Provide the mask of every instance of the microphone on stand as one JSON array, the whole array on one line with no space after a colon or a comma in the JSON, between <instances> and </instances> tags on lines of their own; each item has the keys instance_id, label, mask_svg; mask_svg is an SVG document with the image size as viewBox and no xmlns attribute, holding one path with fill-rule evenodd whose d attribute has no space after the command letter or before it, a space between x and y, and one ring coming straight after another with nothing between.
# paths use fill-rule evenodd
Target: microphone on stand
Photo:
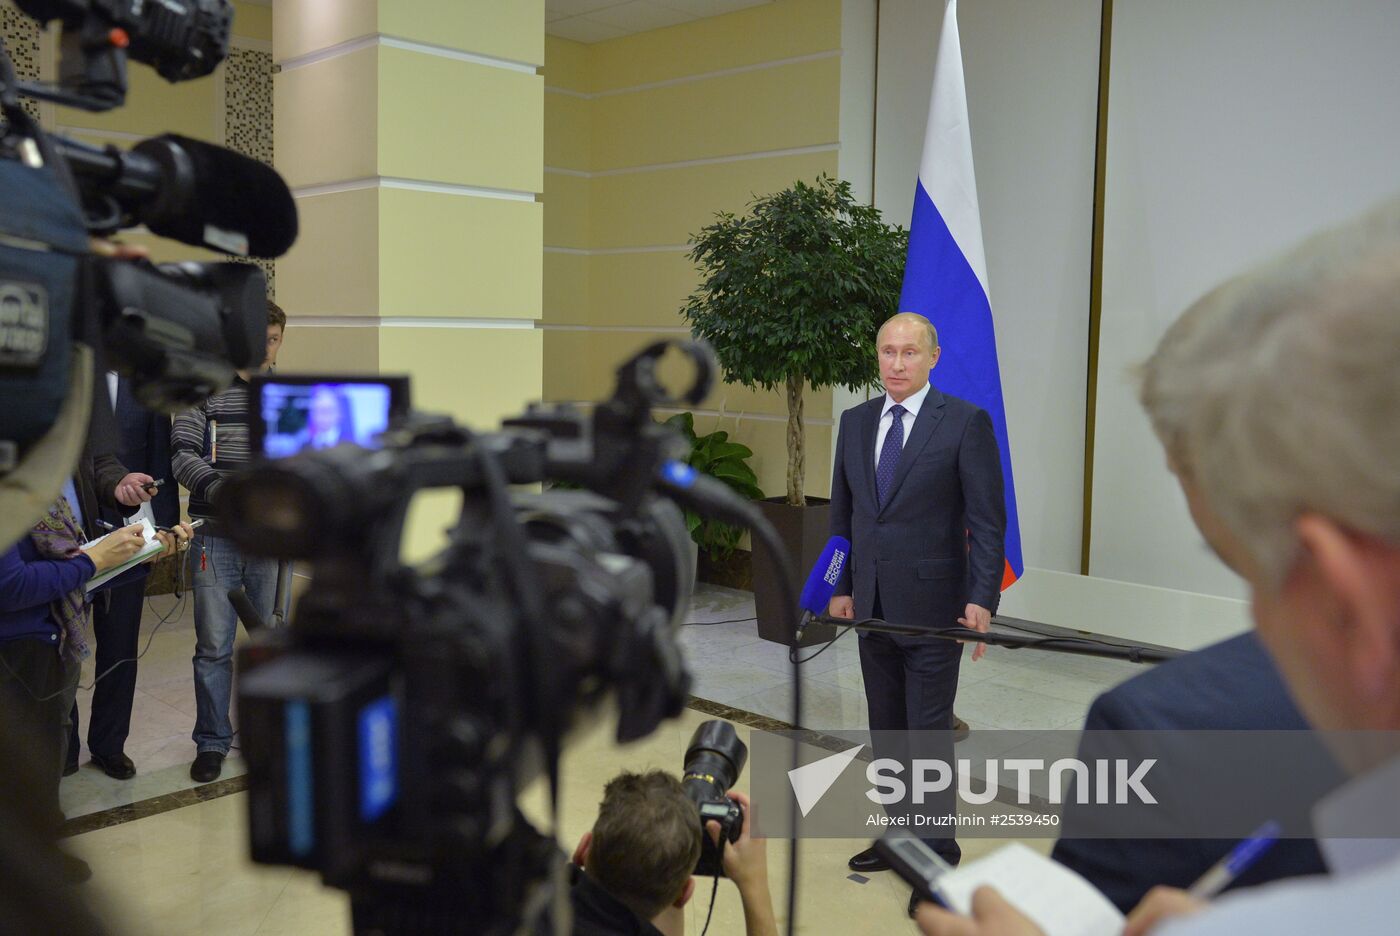
<instances>
[{"instance_id":1,"label":"microphone on stand","mask_svg":"<svg viewBox=\"0 0 1400 936\"><path fill-rule=\"evenodd\" d=\"M812 569L801 593L799 605L803 612L795 633L794 646L800 645L805 629L811 622L823 620L849 557L850 541L840 536L833 536L829 540Z\"/></svg>"}]
</instances>

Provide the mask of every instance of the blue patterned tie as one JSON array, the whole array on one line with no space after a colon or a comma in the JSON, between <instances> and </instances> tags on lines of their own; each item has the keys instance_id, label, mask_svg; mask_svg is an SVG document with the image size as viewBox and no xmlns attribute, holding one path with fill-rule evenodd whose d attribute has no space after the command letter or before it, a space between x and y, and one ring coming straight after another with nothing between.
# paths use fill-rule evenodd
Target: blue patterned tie
<instances>
[{"instance_id":1,"label":"blue patterned tie","mask_svg":"<svg viewBox=\"0 0 1400 936\"><path fill-rule=\"evenodd\" d=\"M896 404L889 411L891 424L883 443L877 464L876 475L877 495L879 506L883 506L888 492L893 482L897 466L903 449L904 431L902 417L906 411L902 405Z\"/></svg>"}]
</instances>

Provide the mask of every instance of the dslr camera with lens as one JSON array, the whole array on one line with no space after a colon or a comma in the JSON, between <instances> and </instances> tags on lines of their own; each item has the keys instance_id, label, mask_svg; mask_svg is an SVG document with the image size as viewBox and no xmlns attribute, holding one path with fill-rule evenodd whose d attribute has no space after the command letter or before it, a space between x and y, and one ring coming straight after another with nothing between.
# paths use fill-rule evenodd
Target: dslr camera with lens
<instances>
[{"instance_id":1,"label":"dslr camera with lens","mask_svg":"<svg viewBox=\"0 0 1400 936\"><path fill-rule=\"evenodd\" d=\"M726 795L741 773L747 761L748 751L731 724L720 720L708 720L696 728L686 752L681 784L687 795L696 805L699 813L702 850L694 874L705 876L723 876L723 850L726 842L736 842L742 833L744 820L742 807ZM720 836L718 845L709 836L707 825L712 821L719 823Z\"/></svg>"}]
</instances>

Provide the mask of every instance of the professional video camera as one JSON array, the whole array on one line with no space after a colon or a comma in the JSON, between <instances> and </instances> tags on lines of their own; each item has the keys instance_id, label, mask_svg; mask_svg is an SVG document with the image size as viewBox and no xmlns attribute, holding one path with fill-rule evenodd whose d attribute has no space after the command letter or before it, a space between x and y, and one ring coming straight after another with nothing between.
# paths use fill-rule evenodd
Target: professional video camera
<instances>
[{"instance_id":1,"label":"professional video camera","mask_svg":"<svg viewBox=\"0 0 1400 936\"><path fill-rule=\"evenodd\" d=\"M618 741L640 738L682 709L690 682L676 638L694 582L689 536L678 504L735 522L754 523L757 511L722 485L670 460L685 452L680 436L651 418L652 406L702 400L714 365L703 344L658 342L619 368L616 393L587 415L568 405L532 408L491 434L475 435L449 421L410 417L380 436L374 449L348 444L267 462L225 482L217 508L230 534L247 552L311 563L312 583L299 602L290 628L259 632L241 657L240 727L250 780L250 835L254 860L317 869L328 884L350 891L357 933L505 933L546 920L563 862L554 840L536 831L515 808L518 791L541 775L556 781L557 759L571 731L594 721L609 698L616 700ZM427 564L409 569L399 557L405 518L414 493L427 488L458 488L464 501L446 547ZM696 371L689 390L667 392L657 375L662 356L680 351ZM507 485L571 481L583 490L508 491ZM253 416L273 436L280 416Z\"/></svg>"},{"instance_id":2,"label":"professional video camera","mask_svg":"<svg viewBox=\"0 0 1400 936\"><path fill-rule=\"evenodd\" d=\"M723 876L723 843L737 841L743 832L743 807L725 795L740 775L747 760L747 748L739 738L732 725L721 720L708 720L696 728L685 755L682 783L687 796L696 804L699 813L702 847L695 874L703 876ZM705 827L709 821L716 821L721 829L718 845L711 839Z\"/></svg>"},{"instance_id":3,"label":"professional video camera","mask_svg":"<svg viewBox=\"0 0 1400 936\"><path fill-rule=\"evenodd\" d=\"M0 477L5 477L5 515L20 526L0 528L0 544L9 542L53 495L82 450L90 412L97 445L110 448L116 439L101 373L112 368L130 378L135 397L150 409L181 410L230 384L236 370L255 370L265 357L265 278L257 266L235 262L157 266L145 261L94 255L89 241L141 223L159 236L242 256L275 257L285 252L296 237L296 208L289 191L275 171L255 160L210 144L169 134L144 141L127 151L95 147L49 134L20 106L21 95L99 111L118 106L126 93L126 57L150 64L171 82L209 74L227 54L232 10L230 0L15 0L20 9L42 23L62 21L60 81L55 85L19 81L9 57L0 45L0 250L0 396L26 405L0 407ZM41 454L22 479L17 468L36 447Z\"/></svg>"}]
</instances>

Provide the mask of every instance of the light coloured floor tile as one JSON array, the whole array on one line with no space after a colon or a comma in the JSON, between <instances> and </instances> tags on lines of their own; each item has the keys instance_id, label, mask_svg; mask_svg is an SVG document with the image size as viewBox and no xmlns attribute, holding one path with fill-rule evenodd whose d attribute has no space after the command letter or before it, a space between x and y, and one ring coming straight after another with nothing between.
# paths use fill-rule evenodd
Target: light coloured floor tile
<instances>
[{"instance_id":1,"label":"light coloured floor tile","mask_svg":"<svg viewBox=\"0 0 1400 936\"><path fill-rule=\"evenodd\" d=\"M803 726L817 730L863 729L868 727L868 711L863 693L813 681L806 681L803 687ZM743 697L730 704L737 708L785 721L792 721L792 698L790 684L771 687Z\"/></svg>"},{"instance_id":2,"label":"light coloured floor tile","mask_svg":"<svg viewBox=\"0 0 1400 936\"><path fill-rule=\"evenodd\" d=\"M958 713L973 724L997 728L1022 730L1066 728L1081 724L1086 709L1085 705L1022 689L999 678L972 684L959 691L957 703Z\"/></svg>"}]
</instances>

